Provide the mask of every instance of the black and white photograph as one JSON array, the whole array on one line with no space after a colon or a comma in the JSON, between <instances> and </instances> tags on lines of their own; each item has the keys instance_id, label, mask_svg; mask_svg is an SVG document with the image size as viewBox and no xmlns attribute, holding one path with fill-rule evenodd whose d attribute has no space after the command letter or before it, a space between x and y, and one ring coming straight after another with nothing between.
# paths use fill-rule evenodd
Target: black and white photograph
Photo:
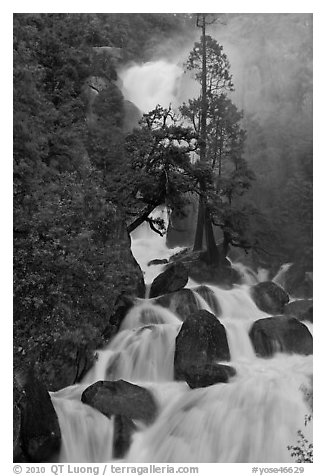
<instances>
[{"instance_id":1,"label":"black and white photograph","mask_svg":"<svg viewBox=\"0 0 326 476\"><path fill-rule=\"evenodd\" d=\"M40 472L49 474L133 472L137 474L172 473L205 474L202 463L250 463L242 474L266 474L268 468L286 468L283 472L303 474L313 457L313 25L315 18L312 6L304 13L285 12L237 13L228 4L210 3L210 9L218 13L149 13L88 13L81 8L67 12L49 8L47 12L18 9L12 14L13 36L13 171L13 453L14 473ZM182 4L185 11L207 5Z\"/></svg>"}]
</instances>

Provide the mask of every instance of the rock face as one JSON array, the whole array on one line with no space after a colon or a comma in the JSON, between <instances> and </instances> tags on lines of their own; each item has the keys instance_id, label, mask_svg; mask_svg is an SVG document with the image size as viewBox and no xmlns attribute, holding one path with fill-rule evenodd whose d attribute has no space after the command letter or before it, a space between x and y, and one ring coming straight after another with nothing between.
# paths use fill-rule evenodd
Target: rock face
<instances>
[{"instance_id":1,"label":"rock face","mask_svg":"<svg viewBox=\"0 0 326 476\"><path fill-rule=\"evenodd\" d=\"M313 341L312 336L306 326L295 318L283 316L269 317L271 318L260 319L255 322L251 328L249 335L257 355L261 357L272 357L276 352L293 353L307 355L312 354L313 348Z\"/></svg>"},{"instance_id":2,"label":"rock face","mask_svg":"<svg viewBox=\"0 0 326 476\"><path fill-rule=\"evenodd\" d=\"M189 289L181 289L181 290L158 297L155 302L160 305L169 309L180 317L180 319L184 320L188 317L195 312L199 310L197 302L193 292Z\"/></svg>"},{"instance_id":3,"label":"rock face","mask_svg":"<svg viewBox=\"0 0 326 476\"><path fill-rule=\"evenodd\" d=\"M49 394L42 382L36 379L31 369L28 374L24 374L21 378L21 390L20 395L15 394L17 402L14 406L14 460L20 462L24 461L36 463L41 463L48 462L56 455L60 448L61 442L61 434L58 419Z\"/></svg>"},{"instance_id":4,"label":"rock face","mask_svg":"<svg viewBox=\"0 0 326 476\"><path fill-rule=\"evenodd\" d=\"M301 321L308 321L313 322L313 301L308 299L302 299L293 301L285 305L284 311L285 315L288 315L296 318Z\"/></svg>"},{"instance_id":5,"label":"rock face","mask_svg":"<svg viewBox=\"0 0 326 476\"><path fill-rule=\"evenodd\" d=\"M138 420L148 424L154 421L157 413L157 406L150 392L144 388L122 380L117 381L99 381L87 388L83 393L81 398L82 402L91 406L101 412L109 418L113 415L121 415L131 419Z\"/></svg>"},{"instance_id":6,"label":"rock face","mask_svg":"<svg viewBox=\"0 0 326 476\"><path fill-rule=\"evenodd\" d=\"M285 305L289 302L289 297L287 293L280 287L272 281L266 281L257 284L251 288L250 292L253 299L258 308L267 313L272 314L279 314L283 313Z\"/></svg>"},{"instance_id":7,"label":"rock face","mask_svg":"<svg viewBox=\"0 0 326 476\"><path fill-rule=\"evenodd\" d=\"M152 284L150 292L150 298L173 292L178 291L184 287L187 283L188 279L188 273L186 267L181 263L173 263L167 267L164 272L155 278Z\"/></svg>"},{"instance_id":8,"label":"rock face","mask_svg":"<svg viewBox=\"0 0 326 476\"><path fill-rule=\"evenodd\" d=\"M196 374L200 374L203 366L221 361L230 361L230 353L224 326L218 321L214 315L204 310L200 310L190 316L184 321L176 339L176 343L174 361L174 374L176 380L196 380Z\"/></svg>"},{"instance_id":9,"label":"rock face","mask_svg":"<svg viewBox=\"0 0 326 476\"><path fill-rule=\"evenodd\" d=\"M233 367L225 365L214 363L210 363L212 364L207 364L188 369L184 374L186 382L187 382L190 388L194 388L205 387L219 383L227 383L231 377L232 377L237 373Z\"/></svg>"},{"instance_id":10,"label":"rock face","mask_svg":"<svg viewBox=\"0 0 326 476\"><path fill-rule=\"evenodd\" d=\"M109 418L114 417L113 454L113 458L122 458L127 452L130 446L132 438L132 434L136 431L136 426L133 420L138 420L148 425L154 421L158 412L157 406L154 399L149 391L142 387L137 386L123 380L117 381L99 381L87 388L83 393L81 399L83 402L97 409Z\"/></svg>"}]
</instances>

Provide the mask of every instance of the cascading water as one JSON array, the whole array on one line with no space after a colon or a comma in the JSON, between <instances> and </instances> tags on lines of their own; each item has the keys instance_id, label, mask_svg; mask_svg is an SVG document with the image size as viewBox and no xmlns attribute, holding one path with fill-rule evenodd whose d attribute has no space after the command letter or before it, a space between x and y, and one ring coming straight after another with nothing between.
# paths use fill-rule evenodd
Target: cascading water
<instances>
[{"instance_id":1,"label":"cascading water","mask_svg":"<svg viewBox=\"0 0 326 476\"><path fill-rule=\"evenodd\" d=\"M148 389L156 400L159 410L156 420L148 427L138 427L138 431L134 434L130 448L123 461L128 462L159 462L163 463L184 462L293 462L287 446L296 443L298 429L303 428L305 415L311 412L304 391L309 388L312 371L312 356L277 354L271 358L259 358L255 355L248 332L254 321L269 316L257 308L249 293L249 287L265 277L237 264L244 277L244 283L227 290L214 286L207 286L211 298L204 299L198 289L199 284L189 280L187 286L195 296L197 307L214 313L219 308L218 320L225 326L231 357L230 365L237 371L228 383L221 383L204 388L190 389L186 383L173 381L173 367L176 337L182 324L181 319L170 310L157 305L153 299L138 300L126 316L117 335L113 338L106 348L98 351L96 364L86 376L82 383L52 394L52 400L59 418L63 441L60 460L67 462L100 462L113 460L113 444L114 418L110 419L79 400L85 388L99 380L116 380L123 379ZM148 288L156 275L164 269L164 264L149 265L152 259L165 260L180 249L169 250L165 244L165 238L153 233L146 222L132 233L132 250L144 273L145 281ZM154 212L167 219L167 211L162 208ZM311 425L305 428L305 436L311 441ZM125 86L133 80L126 74ZM145 68L144 77L151 73ZM170 94L173 88L169 82L168 87ZM141 74L140 66L134 73ZM174 79L178 81L178 75L175 71Z\"/></svg>"},{"instance_id":2,"label":"cascading water","mask_svg":"<svg viewBox=\"0 0 326 476\"><path fill-rule=\"evenodd\" d=\"M120 73L121 78L124 86L124 93L127 99L135 103L138 108L145 112L155 108L156 104L160 104L164 107L168 107L169 103L177 100L179 82L183 72L181 67L176 64L163 60L146 63L142 65L135 65ZM136 83L137 88L134 87Z\"/></svg>"},{"instance_id":3,"label":"cascading water","mask_svg":"<svg viewBox=\"0 0 326 476\"><path fill-rule=\"evenodd\" d=\"M220 309L219 321L225 326L231 355L231 364L238 372L227 385L222 383L205 388L191 390L186 383L173 381L173 367L175 340L181 325L180 319L169 310L157 305L151 299L139 300L126 316L118 333L112 340L106 349L98 351L98 362L85 378L83 383L52 394L52 399L59 417L63 438L61 461L112 461L113 429L114 422L80 401L81 392L89 385L99 380L114 380L123 379L149 389L158 403L160 411L156 420L150 427L141 429L135 434L129 451L124 460L128 462L292 462L287 446L296 443L296 431L302 427L305 415L310 411L302 390L309 387L312 370L312 356L278 354L269 360L256 357L248 333L253 321L269 316L258 309L249 294L249 285L243 284L227 290L214 286L207 286ZM133 245L139 254L138 240L143 240L154 249L158 239L152 234L138 234L133 239ZM213 312L212 307L196 290L199 284L187 283L194 294L198 307ZM157 259L171 252L160 243L157 248ZM311 429L307 428L306 436L311 439Z\"/></svg>"}]
</instances>

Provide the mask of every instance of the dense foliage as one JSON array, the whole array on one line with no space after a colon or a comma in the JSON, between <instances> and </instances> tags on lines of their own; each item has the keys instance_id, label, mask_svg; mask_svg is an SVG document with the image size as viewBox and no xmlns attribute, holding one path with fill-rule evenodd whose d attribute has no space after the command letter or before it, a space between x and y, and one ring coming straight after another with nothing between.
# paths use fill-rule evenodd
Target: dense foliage
<instances>
[{"instance_id":1,"label":"dense foliage","mask_svg":"<svg viewBox=\"0 0 326 476\"><path fill-rule=\"evenodd\" d=\"M127 184L132 177L123 161L124 118L125 114L123 97L116 84L118 61L146 56L147 51L175 29L184 19L166 15L28 14L14 14L14 347L15 365L20 367L35 361L42 366L43 376L52 387L57 385L67 355L61 355L58 346L67 349L66 354L84 346L94 350L101 342L101 334L119 292L136 286L135 269L129 250L129 239L123 227L125 214L135 201L132 197L130 202ZM153 42L153 28L158 34Z\"/></svg>"},{"instance_id":2,"label":"dense foliage","mask_svg":"<svg viewBox=\"0 0 326 476\"><path fill-rule=\"evenodd\" d=\"M297 435L298 437L296 445L288 445L288 449L291 453L291 455L296 463L313 463L313 444L309 442L309 441L305 436L302 430L298 430ZM305 427L312 419L312 415L305 415Z\"/></svg>"}]
</instances>

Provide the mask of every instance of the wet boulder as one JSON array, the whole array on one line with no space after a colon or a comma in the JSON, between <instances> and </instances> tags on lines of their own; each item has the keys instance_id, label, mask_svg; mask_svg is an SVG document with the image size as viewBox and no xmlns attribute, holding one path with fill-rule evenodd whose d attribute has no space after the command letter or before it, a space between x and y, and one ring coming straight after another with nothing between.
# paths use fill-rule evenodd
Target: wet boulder
<instances>
[{"instance_id":1,"label":"wet boulder","mask_svg":"<svg viewBox=\"0 0 326 476\"><path fill-rule=\"evenodd\" d=\"M171 311L179 316L181 320L185 320L189 316L195 312L199 310L198 303L194 294L191 289L182 289L177 292L166 294L157 298L155 301L160 306L168 308Z\"/></svg>"},{"instance_id":2,"label":"wet boulder","mask_svg":"<svg viewBox=\"0 0 326 476\"><path fill-rule=\"evenodd\" d=\"M113 458L123 458L129 450L132 440L132 435L137 430L136 426L133 421L129 418L123 415L116 415L114 418L114 423L113 446Z\"/></svg>"},{"instance_id":3,"label":"wet boulder","mask_svg":"<svg viewBox=\"0 0 326 476\"><path fill-rule=\"evenodd\" d=\"M274 315L283 313L285 305L289 302L289 297L287 293L278 285L271 281L265 281L253 286L250 291L251 296L258 308L265 312L269 314L274 314Z\"/></svg>"},{"instance_id":4,"label":"wet boulder","mask_svg":"<svg viewBox=\"0 0 326 476\"><path fill-rule=\"evenodd\" d=\"M307 327L296 318L285 316L274 316L274 317L259 319L253 325L250 330L249 335L256 353L259 357L272 357L276 352L293 353L305 355L310 355L313 351L313 338Z\"/></svg>"},{"instance_id":5,"label":"wet boulder","mask_svg":"<svg viewBox=\"0 0 326 476\"><path fill-rule=\"evenodd\" d=\"M208 251L195 251L188 249L182 252L172 256L170 260L178 263L182 263L186 268L190 278L197 282L202 282L221 285L225 287L231 288L233 284L241 282L241 275L234 269L233 269L229 260L223 257L221 252L221 261L217 264L212 262L207 252Z\"/></svg>"},{"instance_id":6,"label":"wet boulder","mask_svg":"<svg viewBox=\"0 0 326 476\"><path fill-rule=\"evenodd\" d=\"M177 291L183 288L187 284L188 280L188 273L186 267L181 263L172 263L160 274L155 278L151 286L150 293L150 298L156 297L165 294Z\"/></svg>"},{"instance_id":7,"label":"wet boulder","mask_svg":"<svg viewBox=\"0 0 326 476\"><path fill-rule=\"evenodd\" d=\"M132 436L137 429L135 421L139 421L148 425L154 421L158 413L158 409L155 401L150 392L144 388L122 380L116 381L99 381L87 388L83 393L81 398L82 402L87 404L98 410L109 418L114 417L113 450L113 458L123 458L131 446Z\"/></svg>"},{"instance_id":8,"label":"wet boulder","mask_svg":"<svg viewBox=\"0 0 326 476\"><path fill-rule=\"evenodd\" d=\"M53 406L49 393L43 383L35 377L32 369L27 372L20 374L17 378L19 381L19 390L15 391L16 400L14 407L14 460L21 462L43 463L51 461L56 456L60 449L61 443L61 433L58 418Z\"/></svg>"},{"instance_id":9,"label":"wet boulder","mask_svg":"<svg viewBox=\"0 0 326 476\"><path fill-rule=\"evenodd\" d=\"M109 418L113 415L121 415L134 420L138 420L148 424L154 421L157 414L157 406L152 394L146 389L122 380L117 381L99 381L86 388L81 397L81 401L95 408Z\"/></svg>"},{"instance_id":10,"label":"wet boulder","mask_svg":"<svg viewBox=\"0 0 326 476\"><path fill-rule=\"evenodd\" d=\"M174 359L174 374L176 380L185 380L190 378L192 374L196 375L203 366L217 362L230 360L230 355L225 328L214 315L205 310L201 310L189 316L184 322L176 338L175 354Z\"/></svg>"},{"instance_id":11,"label":"wet boulder","mask_svg":"<svg viewBox=\"0 0 326 476\"><path fill-rule=\"evenodd\" d=\"M312 270L298 263L294 263L286 272L284 276L284 289L292 296L296 298L313 298L313 275Z\"/></svg>"},{"instance_id":12,"label":"wet boulder","mask_svg":"<svg viewBox=\"0 0 326 476\"><path fill-rule=\"evenodd\" d=\"M308 321L313 322L313 301L310 299L298 299L300 300L293 301L285 305L284 314L290 316L295 317L301 321Z\"/></svg>"},{"instance_id":13,"label":"wet boulder","mask_svg":"<svg viewBox=\"0 0 326 476\"><path fill-rule=\"evenodd\" d=\"M196 388L205 387L220 383L227 383L231 377L235 376L236 372L234 368L230 366L216 363L211 363L198 366L191 368L187 369L184 373L185 379L191 389Z\"/></svg>"}]
</instances>

